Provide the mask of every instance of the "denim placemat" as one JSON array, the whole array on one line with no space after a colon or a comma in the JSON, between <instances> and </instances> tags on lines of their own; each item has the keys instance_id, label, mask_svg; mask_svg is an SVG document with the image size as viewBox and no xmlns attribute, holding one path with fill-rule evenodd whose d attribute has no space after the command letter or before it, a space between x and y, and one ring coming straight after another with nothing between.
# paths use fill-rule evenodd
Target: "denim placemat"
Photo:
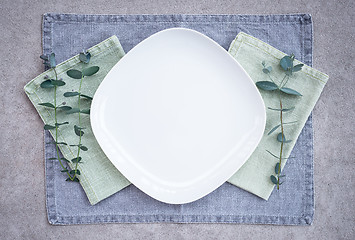
<instances>
[{"instance_id":1,"label":"denim placemat","mask_svg":"<svg viewBox=\"0 0 355 240\"><path fill-rule=\"evenodd\" d=\"M312 120L310 116L299 137L292 154L295 158L288 162L283 172L287 175L287 182L283 184L280 191L275 191L267 201L227 183L224 184L206 197L192 203L180 205L169 205L153 199L142 192L132 185L95 205L91 206L85 194L80 185L66 182L57 162L49 160L56 153L52 145L45 145L46 173L47 209L49 222L56 225L116 222L187 222L234 223L296 225L312 224L314 209L313 173L313 135ZM62 61L81 51L90 47L115 34L119 39L126 52L147 37L161 30L172 27L184 27L194 29L203 33L210 37L227 49L238 32L242 31L252 35L274 46L284 52L295 54L299 60L311 66L312 62L312 42L304 42L305 38L312 39L312 24L310 15L305 14L287 15L128 15L90 15L56 14L44 14L43 33L43 51L45 55L55 51L58 62ZM49 142L51 138L48 132L45 132L45 142Z\"/></svg>"}]
</instances>

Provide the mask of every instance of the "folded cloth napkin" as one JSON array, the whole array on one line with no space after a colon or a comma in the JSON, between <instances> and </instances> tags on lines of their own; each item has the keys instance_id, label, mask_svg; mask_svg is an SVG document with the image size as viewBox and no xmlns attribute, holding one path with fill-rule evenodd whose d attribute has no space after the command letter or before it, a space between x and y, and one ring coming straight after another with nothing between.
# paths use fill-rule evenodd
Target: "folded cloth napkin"
<instances>
[{"instance_id":1,"label":"folded cloth napkin","mask_svg":"<svg viewBox=\"0 0 355 240\"><path fill-rule=\"evenodd\" d=\"M275 131L268 136L268 132L280 122L279 113L268 109L268 107L275 108L279 108L279 97L272 92L260 90L262 96L267 110L267 118L265 131L261 141L252 155L247 161L228 181L237 186L255 194L267 200L272 192L274 185L269 178L275 172L275 165L278 161L265 150L276 154L280 152L280 143L276 141L276 137L279 131ZM304 95L301 97L283 97L283 104L286 108L296 106L292 113L283 114L286 122L298 121L294 124L287 125L284 130L285 134L292 142L284 144L283 153L283 157L288 158L295 144L297 139L321 93L329 77L325 74L305 65L302 70L292 75L286 86L293 89ZM272 76L277 79L283 76L282 70L279 66L280 59L286 54L254 37L242 32L236 36L229 49L229 52L242 66L254 81L269 81L268 77L262 70L262 60L272 67ZM283 160L282 167L283 168L287 160ZM293 65L300 64L296 59Z\"/></svg>"},{"instance_id":2,"label":"folded cloth napkin","mask_svg":"<svg viewBox=\"0 0 355 240\"><path fill-rule=\"evenodd\" d=\"M91 204L95 204L129 185L129 181L116 169L106 157L97 143L91 131L89 117L85 116L82 125L87 128L82 143L90 149L81 154L84 163L79 166L80 173L80 182ZM274 153L278 151L279 146L275 140L275 136L265 134L260 144L251 157L243 166L229 181L231 183L268 200L274 186L270 181L270 176L273 172L276 160L268 155L266 148ZM314 69L306 66L295 75L288 85L300 91L304 96L297 100L297 106L293 113L298 123L287 128L287 137L295 140L285 147L285 157L289 155L299 134L320 94L328 77ZM245 69L254 81L265 78L260 67L263 60L274 67L285 54L267 44L244 33L240 33L232 43L229 51ZM124 54L123 50L117 38L114 36L87 50L92 54L91 64L100 66L100 72L86 79L84 83L82 92L92 96L101 82L108 72ZM53 116L52 112L38 104L42 102L49 102L53 100L47 89L42 89L40 85L46 75L53 76L52 70L48 70L31 81L25 87L25 91L39 113L44 122L48 124L53 124ZM59 77L64 79L67 84L58 89L58 102L66 101L71 106L70 99L62 97L64 92L76 89L78 83L67 77L66 71L71 68L82 68L78 55L56 66ZM77 138L73 133L73 127L77 120L75 115L65 115L65 118L58 116L58 122L62 120L69 121L70 125L60 128L59 135L59 140L72 144L76 144ZM277 123L277 113L267 113L266 131ZM61 145L60 147L64 157L68 159L74 158L74 148ZM272 96L262 92L266 106L277 106ZM289 104L285 98L285 105Z\"/></svg>"},{"instance_id":3,"label":"folded cloth napkin","mask_svg":"<svg viewBox=\"0 0 355 240\"><path fill-rule=\"evenodd\" d=\"M101 200L124 188L131 183L116 169L105 155L99 146L91 130L89 115L82 114L81 118L82 126L85 127L85 134L82 139L82 144L88 148L88 151L81 151L82 162L78 168L81 174L78 178L91 204L95 204ZM115 35L87 50L92 55L90 65L98 65L100 69L98 73L83 80L82 93L86 95L93 96L100 83L115 64L124 56L124 52L119 41ZM44 80L44 76L48 75L50 78L54 78L53 70L48 70L29 82L24 88L26 93L41 117L44 123L53 125L54 119L53 111L39 105L39 103L48 102L53 102L53 89L44 89L39 86ZM67 84L57 89L57 103L65 102L70 106L76 106L76 102L75 98L68 98L63 96L63 92L69 92L78 88L79 81L68 77L66 73L68 69L74 68L80 70L83 66L79 59L79 54L57 65L56 70L58 74L58 78L62 78ZM78 138L74 133L74 125L78 123L77 114L72 114L58 113L58 122L63 122L68 121L70 125L64 125L59 128L59 142L65 142L69 144L77 144ZM71 147L68 145L59 145L61 151L64 157L69 160L76 157L75 152L76 147ZM51 131L53 137L55 132Z\"/></svg>"}]
</instances>

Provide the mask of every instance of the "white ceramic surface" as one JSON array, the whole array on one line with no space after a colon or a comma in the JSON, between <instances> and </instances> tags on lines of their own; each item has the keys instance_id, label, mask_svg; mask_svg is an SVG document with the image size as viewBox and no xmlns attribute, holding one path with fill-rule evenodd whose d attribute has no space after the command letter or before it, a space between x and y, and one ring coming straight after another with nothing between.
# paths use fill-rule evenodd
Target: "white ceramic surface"
<instances>
[{"instance_id":1,"label":"white ceramic surface","mask_svg":"<svg viewBox=\"0 0 355 240\"><path fill-rule=\"evenodd\" d=\"M90 116L92 128L96 139L107 156L121 173L138 188L152 197L163 202L177 204L192 202L208 194L224 183L237 171L253 152L263 135L265 124L265 108L261 97L253 82L244 70L229 53L208 37L195 31L181 28L172 28L157 33L138 44L113 67L97 90L92 103Z\"/></svg>"}]
</instances>

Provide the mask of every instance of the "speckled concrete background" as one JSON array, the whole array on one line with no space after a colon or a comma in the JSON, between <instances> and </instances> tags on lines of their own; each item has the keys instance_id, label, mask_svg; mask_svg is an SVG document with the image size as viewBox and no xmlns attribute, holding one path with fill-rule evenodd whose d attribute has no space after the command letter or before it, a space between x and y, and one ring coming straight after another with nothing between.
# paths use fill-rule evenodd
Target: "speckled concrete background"
<instances>
[{"instance_id":1,"label":"speckled concrete background","mask_svg":"<svg viewBox=\"0 0 355 240\"><path fill-rule=\"evenodd\" d=\"M354 55L355 20L355 2L351 0L319 0L311 1L299 0L247 1L177 0L173 1L167 0L146 1L140 0L125 1L109 0L98 1L58 0L39 0L27 1L2 0L0 4L1 47L0 56L0 171L0 239L191 239L355 239L355 132L355 120ZM239 14L265 14L312 13L314 25L314 67L331 76L313 112L315 138L314 147L316 207L314 223L308 227L253 225L219 224L116 224L65 226L52 226L48 224L45 208L43 144L43 123L23 92L23 85L42 72L43 66L38 57L41 53L41 28L42 14L48 12L102 14Z\"/></svg>"}]
</instances>

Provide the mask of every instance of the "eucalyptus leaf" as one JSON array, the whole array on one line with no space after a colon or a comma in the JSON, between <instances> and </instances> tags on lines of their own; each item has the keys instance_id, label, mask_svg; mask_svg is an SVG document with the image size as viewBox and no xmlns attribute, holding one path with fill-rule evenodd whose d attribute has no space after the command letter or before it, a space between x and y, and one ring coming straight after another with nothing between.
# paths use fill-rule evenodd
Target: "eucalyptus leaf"
<instances>
[{"instance_id":1,"label":"eucalyptus leaf","mask_svg":"<svg viewBox=\"0 0 355 240\"><path fill-rule=\"evenodd\" d=\"M87 95L81 94L80 97L83 97L87 99L92 100L93 98Z\"/></svg>"},{"instance_id":2,"label":"eucalyptus leaf","mask_svg":"<svg viewBox=\"0 0 355 240\"><path fill-rule=\"evenodd\" d=\"M80 157L76 158L74 158L71 160L73 164L74 163L78 163L83 159Z\"/></svg>"},{"instance_id":3,"label":"eucalyptus leaf","mask_svg":"<svg viewBox=\"0 0 355 240\"><path fill-rule=\"evenodd\" d=\"M67 143L63 142L58 142L55 144L60 145L67 145Z\"/></svg>"},{"instance_id":4,"label":"eucalyptus leaf","mask_svg":"<svg viewBox=\"0 0 355 240\"><path fill-rule=\"evenodd\" d=\"M45 130L49 130L54 129L57 127L47 124L45 124L44 127Z\"/></svg>"},{"instance_id":5,"label":"eucalyptus leaf","mask_svg":"<svg viewBox=\"0 0 355 240\"><path fill-rule=\"evenodd\" d=\"M75 182L80 182L80 180L76 177L72 180Z\"/></svg>"},{"instance_id":6,"label":"eucalyptus leaf","mask_svg":"<svg viewBox=\"0 0 355 240\"><path fill-rule=\"evenodd\" d=\"M88 68L83 69L82 73L84 77L85 76L91 76L98 72L99 71L99 67L97 66L93 66Z\"/></svg>"},{"instance_id":7,"label":"eucalyptus leaf","mask_svg":"<svg viewBox=\"0 0 355 240\"><path fill-rule=\"evenodd\" d=\"M78 147L80 148L80 149L84 151L87 151L89 149L85 146L82 145Z\"/></svg>"},{"instance_id":8,"label":"eucalyptus leaf","mask_svg":"<svg viewBox=\"0 0 355 240\"><path fill-rule=\"evenodd\" d=\"M285 135L281 133L280 132L277 136L277 140L280 142L285 142L286 140Z\"/></svg>"},{"instance_id":9,"label":"eucalyptus leaf","mask_svg":"<svg viewBox=\"0 0 355 240\"><path fill-rule=\"evenodd\" d=\"M69 160L67 160L67 159L63 157L64 158L61 158L62 161L69 162Z\"/></svg>"},{"instance_id":10,"label":"eucalyptus leaf","mask_svg":"<svg viewBox=\"0 0 355 240\"><path fill-rule=\"evenodd\" d=\"M277 111L281 111L282 110L278 108L274 108L268 107L269 110Z\"/></svg>"},{"instance_id":11,"label":"eucalyptus leaf","mask_svg":"<svg viewBox=\"0 0 355 240\"><path fill-rule=\"evenodd\" d=\"M279 169L280 171L279 166L280 168L280 163L277 163L275 166L275 173L278 174L279 174Z\"/></svg>"},{"instance_id":12,"label":"eucalyptus leaf","mask_svg":"<svg viewBox=\"0 0 355 240\"><path fill-rule=\"evenodd\" d=\"M266 150L268 153L277 159L279 159L279 157L272 153L268 150Z\"/></svg>"},{"instance_id":13,"label":"eucalyptus leaf","mask_svg":"<svg viewBox=\"0 0 355 240\"><path fill-rule=\"evenodd\" d=\"M266 74L270 73L270 72L267 68L263 68L262 71Z\"/></svg>"},{"instance_id":14,"label":"eucalyptus leaf","mask_svg":"<svg viewBox=\"0 0 355 240\"><path fill-rule=\"evenodd\" d=\"M279 178L287 176L285 175L280 175Z\"/></svg>"},{"instance_id":15,"label":"eucalyptus leaf","mask_svg":"<svg viewBox=\"0 0 355 240\"><path fill-rule=\"evenodd\" d=\"M271 129L268 133L268 135L269 135L279 128L281 125L282 124L278 124L278 125Z\"/></svg>"},{"instance_id":16,"label":"eucalyptus leaf","mask_svg":"<svg viewBox=\"0 0 355 240\"><path fill-rule=\"evenodd\" d=\"M277 141L287 143L289 143L293 140L286 140L285 134L284 136L282 133L279 133L277 136Z\"/></svg>"},{"instance_id":17,"label":"eucalyptus leaf","mask_svg":"<svg viewBox=\"0 0 355 240\"><path fill-rule=\"evenodd\" d=\"M52 84L55 86L64 86L65 84L65 82L61 80L52 80Z\"/></svg>"},{"instance_id":18,"label":"eucalyptus leaf","mask_svg":"<svg viewBox=\"0 0 355 240\"><path fill-rule=\"evenodd\" d=\"M84 132L80 129L79 129L77 125L74 125L74 130L76 135L79 136L83 136L84 134Z\"/></svg>"},{"instance_id":19,"label":"eucalyptus leaf","mask_svg":"<svg viewBox=\"0 0 355 240\"><path fill-rule=\"evenodd\" d=\"M272 182L272 183L277 184L277 182L278 182L276 177L273 175L271 175L270 178Z\"/></svg>"},{"instance_id":20,"label":"eucalyptus leaf","mask_svg":"<svg viewBox=\"0 0 355 240\"><path fill-rule=\"evenodd\" d=\"M271 72L272 71L272 67L271 66L267 66L269 67L263 68L263 72L267 74Z\"/></svg>"},{"instance_id":21,"label":"eucalyptus leaf","mask_svg":"<svg viewBox=\"0 0 355 240\"><path fill-rule=\"evenodd\" d=\"M290 111L296 108L294 107L290 107L292 108L284 108L283 107L282 112L284 112ZM268 109L276 111L281 111L281 109L279 109L268 107Z\"/></svg>"},{"instance_id":22,"label":"eucalyptus leaf","mask_svg":"<svg viewBox=\"0 0 355 240\"><path fill-rule=\"evenodd\" d=\"M265 151L267 152L272 156L277 159L280 159L280 158L281 157L277 156L268 150ZM290 157L286 158L282 157L281 159L289 159L293 158L295 157Z\"/></svg>"},{"instance_id":23,"label":"eucalyptus leaf","mask_svg":"<svg viewBox=\"0 0 355 240\"><path fill-rule=\"evenodd\" d=\"M56 86L52 84L52 80L48 79L49 80L46 80L40 84L40 87L43 88L53 88Z\"/></svg>"},{"instance_id":24,"label":"eucalyptus leaf","mask_svg":"<svg viewBox=\"0 0 355 240\"><path fill-rule=\"evenodd\" d=\"M91 56L91 54L89 53L84 54L86 53L80 53L79 56L79 60L82 62L87 63L85 64L89 63Z\"/></svg>"},{"instance_id":25,"label":"eucalyptus leaf","mask_svg":"<svg viewBox=\"0 0 355 240\"><path fill-rule=\"evenodd\" d=\"M286 88L284 87L279 90L287 94L292 95L298 96L302 96L302 94L301 94L295 90L294 90L290 88Z\"/></svg>"},{"instance_id":26,"label":"eucalyptus leaf","mask_svg":"<svg viewBox=\"0 0 355 240\"><path fill-rule=\"evenodd\" d=\"M66 115L67 114L79 113L80 111L80 109L76 108L71 108L70 110L66 111Z\"/></svg>"},{"instance_id":27,"label":"eucalyptus leaf","mask_svg":"<svg viewBox=\"0 0 355 240\"><path fill-rule=\"evenodd\" d=\"M301 70L304 65L305 64L297 64L299 65L295 65L292 69L293 72L296 72Z\"/></svg>"},{"instance_id":28,"label":"eucalyptus leaf","mask_svg":"<svg viewBox=\"0 0 355 240\"><path fill-rule=\"evenodd\" d=\"M284 70L286 71L290 69L291 67L292 69L293 63L293 59L289 56L284 56L280 61L280 65L283 69Z\"/></svg>"},{"instance_id":29,"label":"eucalyptus leaf","mask_svg":"<svg viewBox=\"0 0 355 240\"><path fill-rule=\"evenodd\" d=\"M283 108L282 111L284 112L291 111L295 109L295 107L290 107L292 108Z\"/></svg>"},{"instance_id":30,"label":"eucalyptus leaf","mask_svg":"<svg viewBox=\"0 0 355 240\"><path fill-rule=\"evenodd\" d=\"M49 102L45 103L41 103L37 104L39 105L51 108L55 108L55 106L51 103L47 103Z\"/></svg>"},{"instance_id":31,"label":"eucalyptus leaf","mask_svg":"<svg viewBox=\"0 0 355 240\"><path fill-rule=\"evenodd\" d=\"M75 174L80 175L80 171L78 169L76 170L72 170L71 169L70 174L74 174L77 173Z\"/></svg>"},{"instance_id":32,"label":"eucalyptus leaf","mask_svg":"<svg viewBox=\"0 0 355 240\"><path fill-rule=\"evenodd\" d=\"M68 169L64 169L62 170L60 171L62 172L68 172Z\"/></svg>"},{"instance_id":33,"label":"eucalyptus leaf","mask_svg":"<svg viewBox=\"0 0 355 240\"><path fill-rule=\"evenodd\" d=\"M79 93L77 92L66 92L62 95L65 97L71 97L79 95Z\"/></svg>"},{"instance_id":34,"label":"eucalyptus leaf","mask_svg":"<svg viewBox=\"0 0 355 240\"><path fill-rule=\"evenodd\" d=\"M59 126L69 124L69 122L65 122L61 123L57 123L54 125Z\"/></svg>"},{"instance_id":35,"label":"eucalyptus leaf","mask_svg":"<svg viewBox=\"0 0 355 240\"><path fill-rule=\"evenodd\" d=\"M68 69L67 74L68 76L75 79L81 79L83 75L81 71L73 69L69 70Z\"/></svg>"},{"instance_id":36,"label":"eucalyptus leaf","mask_svg":"<svg viewBox=\"0 0 355 240\"><path fill-rule=\"evenodd\" d=\"M90 114L90 109L84 109L79 111L82 113L85 114Z\"/></svg>"},{"instance_id":37,"label":"eucalyptus leaf","mask_svg":"<svg viewBox=\"0 0 355 240\"><path fill-rule=\"evenodd\" d=\"M59 106L61 107L58 107L56 108L64 111L67 111L72 109L72 107L68 106Z\"/></svg>"},{"instance_id":38,"label":"eucalyptus leaf","mask_svg":"<svg viewBox=\"0 0 355 240\"><path fill-rule=\"evenodd\" d=\"M48 56L44 55L42 55L39 57L43 60L48 61Z\"/></svg>"},{"instance_id":39,"label":"eucalyptus leaf","mask_svg":"<svg viewBox=\"0 0 355 240\"><path fill-rule=\"evenodd\" d=\"M86 151L89 149L85 146L81 144L75 145L74 143L73 145L69 145L73 147L75 146L80 148L81 150Z\"/></svg>"},{"instance_id":40,"label":"eucalyptus leaf","mask_svg":"<svg viewBox=\"0 0 355 240\"><path fill-rule=\"evenodd\" d=\"M84 53L80 53L79 56L79 60L82 62L87 63L87 61L86 54Z\"/></svg>"},{"instance_id":41,"label":"eucalyptus leaf","mask_svg":"<svg viewBox=\"0 0 355 240\"><path fill-rule=\"evenodd\" d=\"M256 81L256 86L264 90L268 91L272 91L278 89L278 87L275 83L268 81L258 81L257 83Z\"/></svg>"},{"instance_id":42,"label":"eucalyptus leaf","mask_svg":"<svg viewBox=\"0 0 355 240\"><path fill-rule=\"evenodd\" d=\"M48 158L48 160L57 160L57 158Z\"/></svg>"},{"instance_id":43,"label":"eucalyptus leaf","mask_svg":"<svg viewBox=\"0 0 355 240\"><path fill-rule=\"evenodd\" d=\"M55 54L53 53L51 53L49 59L50 63L50 67L53 68L57 67L56 66Z\"/></svg>"},{"instance_id":44,"label":"eucalyptus leaf","mask_svg":"<svg viewBox=\"0 0 355 240\"><path fill-rule=\"evenodd\" d=\"M88 52L86 54L87 62L88 64L91 58L91 54Z\"/></svg>"}]
</instances>

